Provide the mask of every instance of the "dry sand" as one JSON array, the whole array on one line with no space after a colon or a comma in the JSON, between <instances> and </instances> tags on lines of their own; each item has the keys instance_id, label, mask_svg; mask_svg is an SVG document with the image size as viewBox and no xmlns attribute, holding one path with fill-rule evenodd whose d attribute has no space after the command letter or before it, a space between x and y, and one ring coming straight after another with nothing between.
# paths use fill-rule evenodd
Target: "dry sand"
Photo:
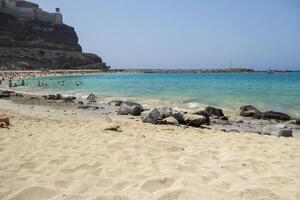
<instances>
[{"instance_id":1,"label":"dry sand","mask_svg":"<svg viewBox=\"0 0 300 200\"><path fill-rule=\"evenodd\" d=\"M66 200L76 199L95 200L202 200L267 199L300 200L300 138L281 138L251 134L228 134L214 131L192 128L183 128L171 126L155 126L131 119L125 118L117 118L112 120L99 118L88 118L59 115L51 115L57 111L51 110L49 116L40 115L35 112L20 112L15 109L1 109L0 114L8 114L12 119L12 127L8 129L0 129L0 199L7 200L41 200L45 199ZM106 131L104 129L113 124L121 125L122 133Z\"/></svg>"}]
</instances>

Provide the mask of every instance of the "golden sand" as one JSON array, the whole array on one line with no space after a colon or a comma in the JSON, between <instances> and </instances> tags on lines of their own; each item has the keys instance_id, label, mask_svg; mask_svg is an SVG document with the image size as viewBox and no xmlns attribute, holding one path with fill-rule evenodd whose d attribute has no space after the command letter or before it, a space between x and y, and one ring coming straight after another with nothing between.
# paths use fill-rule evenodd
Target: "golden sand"
<instances>
[{"instance_id":1,"label":"golden sand","mask_svg":"<svg viewBox=\"0 0 300 200\"><path fill-rule=\"evenodd\" d=\"M12 118L12 125L10 129L0 129L0 199L7 200L41 200L45 199L58 200L62 199L71 200L167 200L232 200L239 199L250 200L281 199L286 200L291 199L300 200L300 138L281 138L251 134L229 134L208 130L167 126L157 126L126 118L118 118L111 120L98 118L94 119L68 116L54 116L46 117L35 114L22 114L11 109L7 110L1 109L0 114L6 114ZM119 125L123 132L103 131L110 125Z\"/></svg>"}]
</instances>

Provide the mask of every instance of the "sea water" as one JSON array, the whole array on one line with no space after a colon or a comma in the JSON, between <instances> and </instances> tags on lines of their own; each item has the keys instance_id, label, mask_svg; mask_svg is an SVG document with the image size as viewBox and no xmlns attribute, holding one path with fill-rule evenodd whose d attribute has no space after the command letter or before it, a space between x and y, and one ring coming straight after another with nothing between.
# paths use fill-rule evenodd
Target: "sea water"
<instances>
[{"instance_id":1,"label":"sea water","mask_svg":"<svg viewBox=\"0 0 300 200\"><path fill-rule=\"evenodd\" d=\"M268 74L260 73L238 74L113 74L93 75L79 76L57 77L46 77L28 81L27 86L21 89L34 92L47 93L59 93L77 96L83 98L92 93L98 96L98 100L119 99L124 99L145 102L162 102L173 105L195 109L201 105L209 105L236 110L242 105L251 104L263 110L273 110L286 112L295 115L300 115L300 72L295 72L291 73L282 73ZM48 84L47 88L36 87L39 80ZM76 81L83 83L76 87ZM64 87L60 82L64 80Z\"/></svg>"}]
</instances>

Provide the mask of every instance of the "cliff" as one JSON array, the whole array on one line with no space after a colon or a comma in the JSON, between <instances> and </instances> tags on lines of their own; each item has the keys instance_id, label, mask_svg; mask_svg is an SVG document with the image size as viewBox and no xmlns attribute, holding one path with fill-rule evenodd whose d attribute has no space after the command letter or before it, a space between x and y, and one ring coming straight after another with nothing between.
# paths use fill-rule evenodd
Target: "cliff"
<instances>
[{"instance_id":1,"label":"cliff","mask_svg":"<svg viewBox=\"0 0 300 200\"><path fill-rule=\"evenodd\" d=\"M59 25L52 25L52 24L39 21L28 21L20 20L10 15L6 14L0 12L0 69L19 69L17 70L26 69L34 70L45 69L108 69L105 63L103 63L100 57L94 54L83 53L81 47L78 43L78 38L74 28L63 24Z\"/></svg>"}]
</instances>

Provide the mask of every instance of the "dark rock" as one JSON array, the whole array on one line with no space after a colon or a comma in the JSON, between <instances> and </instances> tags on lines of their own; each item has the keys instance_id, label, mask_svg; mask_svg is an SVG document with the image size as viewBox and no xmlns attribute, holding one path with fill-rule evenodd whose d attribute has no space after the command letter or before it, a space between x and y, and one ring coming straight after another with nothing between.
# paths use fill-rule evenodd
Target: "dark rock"
<instances>
[{"instance_id":1,"label":"dark rock","mask_svg":"<svg viewBox=\"0 0 300 200\"><path fill-rule=\"evenodd\" d=\"M224 115L223 111L222 110L222 109L215 108L210 106L206 107L205 110L211 115L209 116L223 117Z\"/></svg>"},{"instance_id":2,"label":"dark rock","mask_svg":"<svg viewBox=\"0 0 300 200\"><path fill-rule=\"evenodd\" d=\"M179 121L178 123L177 119L173 118L175 117L169 116L171 117L164 118L162 121L163 124L172 125L179 125Z\"/></svg>"},{"instance_id":3,"label":"dark rock","mask_svg":"<svg viewBox=\"0 0 300 200\"><path fill-rule=\"evenodd\" d=\"M262 114L257 117L259 119L268 119L268 120L272 119L276 120L285 121L291 120L291 117L288 115L284 113L271 111L266 111L268 112L260 113Z\"/></svg>"},{"instance_id":4,"label":"dark rock","mask_svg":"<svg viewBox=\"0 0 300 200\"><path fill-rule=\"evenodd\" d=\"M5 91L1 91L0 94L0 98L8 98L15 94L15 93L16 92L7 90Z\"/></svg>"},{"instance_id":5,"label":"dark rock","mask_svg":"<svg viewBox=\"0 0 300 200\"><path fill-rule=\"evenodd\" d=\"M10 98L11 96L11 94L10 93L6 93L2 92L1 94L0 92L0 98Z\"/></svg>"},{"instance_id":6,"label":"dark rock","mask_svg":"<svg viewBox=\"0 0 300 200\"><path fill-rule=\"evenodd\" d=\"M44 98L50 100L62 100L63 98L61 94L57 94L55 95L49 94L51 95L47 95L41 96Z\"/></svg>"},{"instance_id":7,"label":"dark rock","mask_svg":"<svg viewBox=\"0 0 300 200\"><path fill-rule=\"evenodd\" d=\"M21 93L16 93L15 96L18 97L23 97L25 96Z\"/></svg>"},{"instance_id":8,"label":"dark rock","mask_svg":"<svg viewBox=\"0 0 300 200\"><path fill-rule=\"evenodd\" d=\"M157 110L158 110L160 114L160 118L164 119L165 118L171 117L172 115L172 108L168 107L164 107L160 108L157 108Z\"/></svg>"},{"instance_id":9,"label":"dark rock","mask_svg":"<svg viewBox=\"0 0 300 200\"><path fill-rule=\"evenodd\" d=\"M208 124L207 119L206 117L200 115L190 114L184 114L183 117L185 124L189 126L200 127L201 125Z\"/></svg>"},{"instance_id":10,"label":"dark rock","mask_svg":"<svg viewBox=\"0 0 300 200\"><path fill-rule=\"evenodd\" d=\"M155 108L153 108L153 109L146 113L143 113L142 117L142 121L145 123L158 124L161 120L159 111Z\"/></svg>"},{"instance_id":11,"label":"dark rock","mask_svg":"<svg viewBox=\"0 0 300 200\"><path fill-rule=\"evenodd\" d=\"M63 96L62 95L58 93L57 95L56 93L56 100L62 100L63 98Z\"/></svg>"},{"instance_id":12,"label":"dark rock","mask_svg":"<svg viewBox=\"0 0 300 200\"><path fill-rule=\"evenodd\" d=\"M125 101L127 102L123 102L120 107L118 113L118 115L129 115L138 116L144 111L143 107L139 104L134 102L129 102Z\"/></svg>"},{"instance_id":13,"label":"dark rock","mask_svg":"<svg viewBox=\"0 0 300 200\"><path fill-rule=\"evenodd\" d=\"M253 106L249 105L245 106L243 106L240 108L241 112L240 115L246 117L250 117L258 119L262 119L271 120L271 119L283 121L287 121L291 120L291 117L288 115L284 113L272 111L262 112L258 110L258 109Z\"/></svg>"},{"instance_id":14,"label":"dark rock","mask_svg":"<svg viewBox=\"0 0 300 200\"><path fill-rule=\"evenodd\" d=\"M261 115L261 113L258 109L251 105L248 105L240 107L241 112L240 113L241 116L248 117L252 117L256 118L258 118L256 117Z\"/></svg>"},{"instance_id":15,"label":"dark rock","mask_svg":"<svg viewBox=\"0 0 300 200\"><path fill-rule=\"evenodd\" d=\"M300 118L298 119L296 119L295 122L296 125L300 125Z\"/></svg>"},{"instance_id":16,"label":"dark rock","mask_svg":"<svg viewBox=\"0 0 300 200\"><path fill-rule=\"evenodd\" d=\"M208 111L204 110L199 110L197 111L193 114L200 115L204 116L208 118L212 116L211 115Z\"/></svg>"},{"instance_id":17,"label":"dark rock","mask_svg":"<svg viewBox=\"0 0 300 200\"><path fill-rule=\"evenodd\" d=\"M293 136L293 132L292 129L282 129L278 131L278 137L292 137Z\"/></svg>"},{"instance_id":18,"label":"dark rock","mask_svg":"<svg viewBox=\"0 0 300 200\"><path fill-rule=\"evenodd\" d=\"M34 100L39 100L39 97L33 96L34 97L30 97L29 99Z\"/></svg>"},{"instance_id":19,"label":"dark rock","mask_svg":"<svg viewBox=\"0 0 300 200\"><path fill-rule=\"evenodd\" d=\"M184 114L187 114L184 112L174 112L172 116L181 124L185 124L184 117L183 119Z\"/></svg>"},{"instance_id":20,"label":"dark rock","mask_svg":"<svg viewBox=\"0 0 300 200\"><path fill-rule=\"evenodd\" d=\"M87 98L88 101L92 103L96 102L97 96L96 98L96 94L95 96L92 92Z\"/></svg>"},{"instance_id":21,"label":"dark rock","mask_svg":"<svg viewBox=\"0 0 300 200\"><path fill-rule=\"evenodd\" d=\"M230 129L229 132L236 133L240 133L240 131L236 129Z\"/></svg>"},{"instance_id":22,"label":"dark rock","mask_svg":"<svg viewBox=\"0 0 300 200\"><path fill-rule=\"evenodd\" d=\"M74 102L76 99L77 98L73 96L69 96L64 98L63 99L65 103L70 102Z\"/></svg>"},{"instance_id":23,"label":"dark rock","mask_svg":"<svg viewBox=\"0 0 300 200\"><path fill-rule=\"evenodd\" d=\"M111 126L110 126L104 129L104 130L108 131L121 132L122 132L122 130L119 125L113 125Z\"/></svg>"},{"instance_id":24,"label":"dark rock","mask_svg":"<svg viewBox=\"0 0 300 200\"><path fill-rule=\"evenodd\" d=\"M56 100L56 95L48 95L46 98L49 100Z\"/></svg>"},{"instance_id":25,"label":"dark rock","mask_svg":"<svg viewBox=\"0 0 300 200\"><path fill-rule=\"evenodd\" d=\"M97 110L100 108L97 106L83 105L77 107L80 109L81 109L88 110L86 109L93 110Z\"/></svg>"}]
</instances>

